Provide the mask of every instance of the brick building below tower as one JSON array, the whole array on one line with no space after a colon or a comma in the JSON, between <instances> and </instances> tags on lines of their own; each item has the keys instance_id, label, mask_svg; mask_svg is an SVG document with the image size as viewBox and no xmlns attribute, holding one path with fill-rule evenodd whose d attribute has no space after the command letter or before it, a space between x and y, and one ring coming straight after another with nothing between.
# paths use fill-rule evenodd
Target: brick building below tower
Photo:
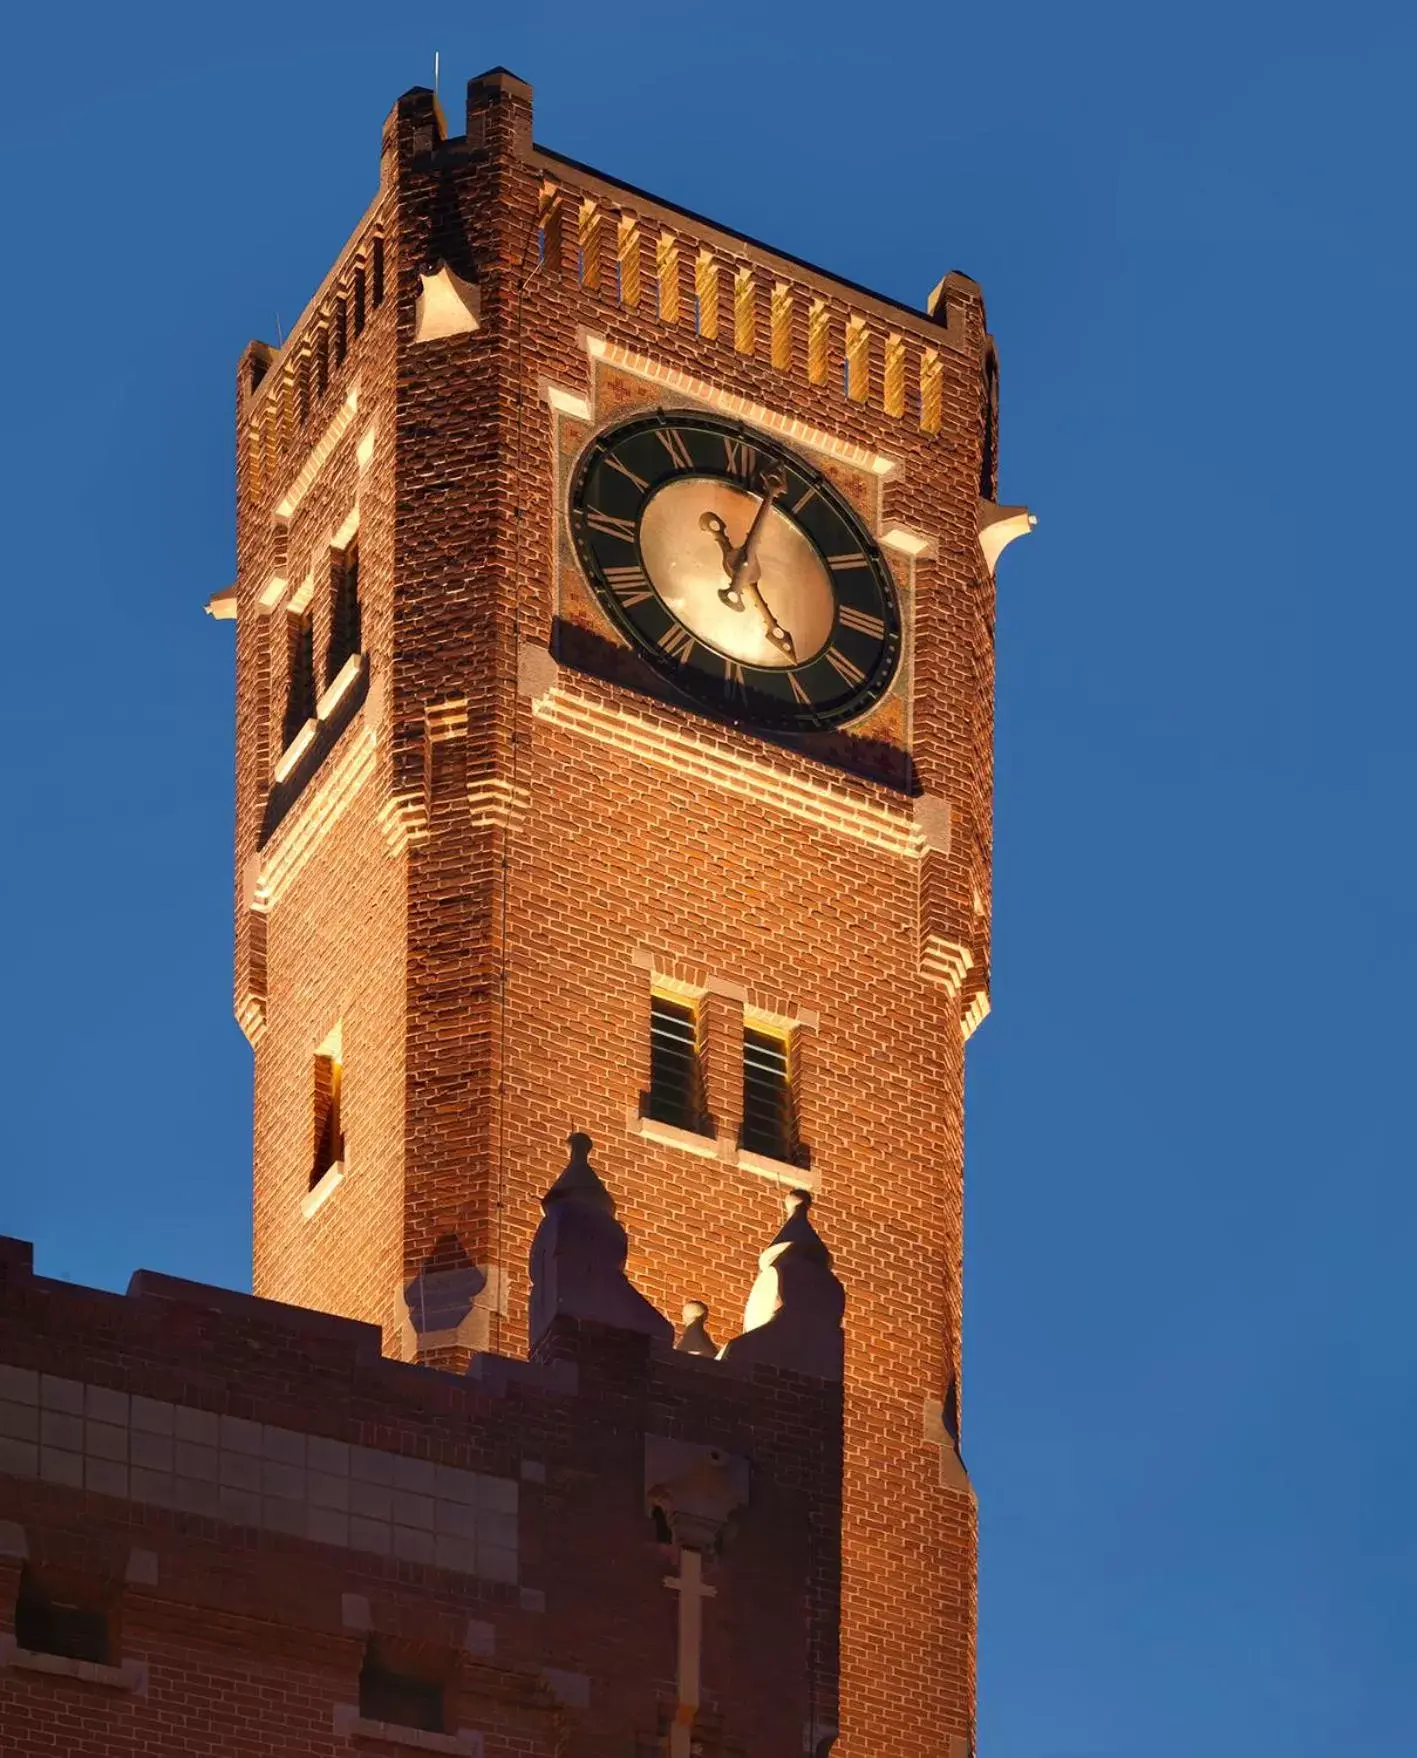
<instances>
[{"instance_id":1,"label":"brick building below tower","mask_svg":"<svg viewBox=\"0 0 1417 1758\"><path fill-rule=\"evenodd\" d=\"M0 1749L10 1758L316 1758L420 1750L482 1758L625 1757L681 1749L716 1757L825 1750L835 1725L842 1396L839 1378L782 1364L805 1346L831 1345L836 1317L806 1294L806 1328L739 1362L691 1354L618 1272L615 1222L571 1192L549 1206L537 1338L528 1360L483 1354L465 1375L382 1358L378 1331L364 1324L141 1271L120 1296L36 1277L27 1244L0 1240Z\"/></svg>"}]
</instances>

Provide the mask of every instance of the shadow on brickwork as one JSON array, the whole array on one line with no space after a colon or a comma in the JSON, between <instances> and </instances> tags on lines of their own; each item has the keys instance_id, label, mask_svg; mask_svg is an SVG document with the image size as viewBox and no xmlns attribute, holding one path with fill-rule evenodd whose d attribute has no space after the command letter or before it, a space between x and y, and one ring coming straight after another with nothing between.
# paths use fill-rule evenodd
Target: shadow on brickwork
<instances>
[{"instance_id":1,"label":"shadow on brickwork","mask_svg":"<svg viewBox=\"0 0 1417 1758\"><path fill-rule=\"evenodd\" d=\"M789 1193L784 1224L760 1255L738 1337L715 1349L704 1301L688 1299L681 1337L625 1274L629 1243L612 1195L590 1163L591 1138L574 1134L567 1166L543 1198L543 1218L531 1250L530 1343L533 1362L576 1358L585 1373L587 1329L618 1355L634 1336L642 1341L623 1361L659 1360L670 1405L644 1421L645 1538L655 1541L678 1621L676 1696L660 1703L659 1725L642 1733L675 1758L749 1758L774 1750L827 1754L836 1736L839 1678L845 1293L812 1218L809 1193ZM731 1696L735 1713L726 1719L704 1705ZM741 1744L745 1725L756 1730L752 1748Z\"/></svg>"},{"instance_id":2,"label":"shadow on brickwork","mask_svg":"<svg viewBox=\"0 0 1417 1758\"><path fill-rule=\"evenodd\" d=\"M727 725L735 724L728 716L715 715L705 703L678 692L627 648L559 617L553 624L550 651L558 663L572 670L584 672L675 708L689 708L695 715ZM911 794L921 792L911 754L889 742L829 731L801 734L778 733L754 723L753 738L791 750L835 768Z\"/></svg>"}]
</instances>

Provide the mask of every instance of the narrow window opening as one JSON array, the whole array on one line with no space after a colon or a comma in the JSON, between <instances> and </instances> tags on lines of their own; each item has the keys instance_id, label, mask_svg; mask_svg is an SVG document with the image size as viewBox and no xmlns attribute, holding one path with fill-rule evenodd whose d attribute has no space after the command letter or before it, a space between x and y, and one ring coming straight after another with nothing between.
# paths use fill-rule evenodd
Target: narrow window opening
<instances>
[{"instance_id":1,"label":"narrow window opening","mask_svg":"<svg viewBox=\"0 0 1417 1758\"><path fill-rule=\"evenodd\" d=\"M903 416L905 405L905 345L902 337L896 333L886 337L883 382L883 404L887 415L897 418Z\"/></svg>"},{"instance_id":2,"label":"narrow window opening","mask_svg":"<svg viewBox=\"0 0 1417 1758\"><path fill-rule=\"evenodd\" d=\"M282 374L278 388L280 393L278 407L279 435L279 448L282 456L290 449L294 439L296 400L295 396L296 364L293 359Z\"/></svg>"},{"instance_id":3,"label":"narrow window opening","mask_svg":"<svg viewBox=\"0 0 1417 1758\"><path fill-rule=\"evenodd\" d=\"M540 200L541 219L538 232L538 244L539 262L558 275L563 268L563 211L561 199L554 184L543 183Z\"/></svg>"},{"instance_id":4,"label":"narrow window opening","mask_svg":"<svg viewBox=\"0 0 1417 1758\"><path fill-rule=\"evenodd\" d=\"M755 352L757 331L756 286L752 270L744 268L737 271L734 283L734 348L739 354L750 355Z\"/></svg>"},{"instance_id":5,"label":"narrow window opening","mask_svg":"<svg viewBox=\"0 0 1417 1758\"><path fill-rule=\"evenodd\" d=\"M382 237L375 236L372 246L372 304L375 309L381 305L384 297L384 243Z\"/></svg>"},{"instance_id":6,"label":"narrow window opening","mask_svg":"<svg viewBox=\"0 0 1417 1758\"><path fill-rule=\"evenodd\" d=\"M985 359L983 387L983 434L979 492L982 499L993 500L997 497L999 389L997 359L991 352Z\"/></svg>"},{"instance_id":7,"label":"narrow window opening","mask_svg":"<svg viewBox=\"0 0 1417 1758\"><path fill-rule=\"evenodd\" d=\"M347 330L348 322L347 302L342 294L336 301L334 319L334 348L336 365L341 364L346 359L348 340Z\"/></svg>"},{"instance_id":8,"label":"narrow window opening","mask_svg":"<svg viewBox=\"0 0 1417 1758\"><path fill-rule=\"evenodd\" d=\"M359 551L357 541L353 541L342 551L334 551L332 558L332 594L329 644L326 659L326 684L333 682L349 659L362 651L362 615L359 588Z\"/></svg>"},{"instance_id":9,"label":"narrow window opening","mask_svg":"<svg viewBox=\"0 0 1417 1758\"><path fill-rule=\"evenodd\" d=\"M773 288L770 307L771 349L771 362L774 368L785 371L791 368L792 344L793 297L791 290L786 284L776 283Z\"/></svg>"},{"instance_id":10,"label":"narrow window opening","mask_svg":"<svg viewBox=\"0 0 1417 1758\"><path fill-rule=\"evenodd\" d=\"M941 426L942 412L942 369L939 355L935 350L927 349L922 354L920 369L920 429L926 432L938 432Z\"/></svg>"},{"instance_id":11,"label":"narrow window opening","mask_svg":"<svg viewBox=\"0 0 1417 1758\"><path fill-rule=\"evenodd\" d=\"M316 328L314 338L315 392L317 399L322 398L327 390L329 375L329 347L330 339L328 318L323 315Z\"/></svg>"},{"instance_id":12,"label":"narrow window opening","mask_svg":"<svg viewBox=\"0 0 1417 1758\"><path fill-rule=\"evenodd\" d=\"M288 666L286 707L283 722L283 746L289 746L306 722L314 716L316 701L316 678L314 658L314 631L312 611L308 607L304 611L287 613Z\"/></svg>"},{"instance_id":13,"label":"narrow window opening","mask_svg":"<svg viewBox=\"0 0 1417 1758\"><path fill-rule=\"evenodd\" d=\"M623 217L619 222L617 244L618 295L622 303L629 307L639 306L642 290L640 233L637 221L632 217Z\"/></svg>"},{"instance_id":14,"label":"narrow window opening","mask_svg":"<svg viewBox=\"0 0 1417 1758\"><path fill-rule=\"evenodd\" d=\"M598 288L600 280L600 251L601 239L600 216L595 201L588 198L581 205L578 227L578 273L581 284L593 291Z\"/></svg>"},{"instance_id":15,"label":"narrow window opening","mask_svg":"<svg viewBox=\"0 0 1417 1758\"><path fill-rule=\"evenodd\" d=\"M827 382L828 370L829 316L825 302L818 299L812 302L808 318L808 375L811 382L821 384Z\"/></svg>"},{"instance_id":16,"label":"narrow window opening","mask_svg":"<svg viewBox=\"0 0 1417 1758\"><path fill-rule=\"evenodd\" d=\"M743 1114L741 1147L777 1161L792 1162L796 1146L795 1112L790 1069L790 1040L784 1035L745 1025L743 1060Z\"/></svg>"},{"instance_id":17,"label":"narrow window opening","mask_svg":"<svg viewBox=\"0 0 1417 1758\"><path fill-rule=\"evenodd\" d=\"M112 1633L110 1613L94 1595L60 1588L48 1592L29 1565L22 1568L15 1610L15 1641L21 1649L104 1665L111 1664Z\"/></svg>"},{"instance_id":18,"label":"narrow window opening","mask_svg":"<svg viewBox=\"0 0 1417 1758\"><path fill-rule=\"evenodd\" d=\"M366 274L362 261L354 270L353 281L353 304L354 332L356 336L360 334L365 326L366 316Z\"/></svg>"},{"instance_id":19,"label":"narrow window opening","mask_svg":"<svg viewBox=\"0 0 1417 1758\"><path fill-rule=\"evenodd\" d=\"M431 1733L446 1733L446 1689L442 1679L392 1655L378 1641L371 1641L366 1651L359 1678L359 1712L363 1719Z\"/></svg>"},{"instance_id":20,"label":"narrow window opening","mask_svg":"<svg viewBox=\"0 0 1417 1758\"><path fill-rule=\"evenodd\" d=\"M344 1157L342 1106L343 1065L337 1046L333 1045L315 1056L314 1075L314 1124L315 1146L309 1178L309 1186L312 1190L332 1168L342 1164Z\"/></svg>"},{"instance_id":21,"label":"narrow window opening","mask_svg":"<svg viewBox=\"0 0 1417 1758\"><path fill-rule=\"evenodd\" d=\"M680 317L679 258L676 239L671 233L662 233L656 244L656 276L657 314L660 321L669 324L677 323Z\"/></svg>"},{"instance_id":22,"label":"narrow window opening","mask_svg":"<svg viewBox=\"0 0 1417 1758\"><path fill-rule=\"evenodd\" d=\"M848 320L846 334L846 394L852 401L865 402L869 397L870 363L869 359L870 339L864 318L854 317Z\"/></svg>"},{"instance_id":23,"label":"narrow window opening","mask_svg":"<svg viewBox=\"0 0 1417 1758\"><path fill-rule=\"evenodd\" d=\"M702 1060L699 1043L697 1010L691 1005L656 993L651 997L651 1071L648 1114L652 1119L688 1130L699 1131L703 1122Z\"/></svg>"},{"instance_id":24,"label":"narrow window opening","mask_svg":"<svg viewBox=\"0 0 1417 1758\"><path fill-rule=\"evenodd\" d=\"M698 334L708 339L716 339L718 332L718 266L708 250L701 250L695 265L695 327Z\"/></svg>"}]
</instances>

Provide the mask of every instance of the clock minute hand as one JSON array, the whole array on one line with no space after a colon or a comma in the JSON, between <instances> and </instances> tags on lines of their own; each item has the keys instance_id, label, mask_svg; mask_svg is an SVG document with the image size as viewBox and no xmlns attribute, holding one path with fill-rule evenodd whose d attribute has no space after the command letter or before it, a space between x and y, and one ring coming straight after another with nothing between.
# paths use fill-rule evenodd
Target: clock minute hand
<instances>
[{"instance_id":1,"label":"clock minute hand","mask_svg":"<svg viewBox=\"0 0 1417 1758\"><path fill-rule=\"evenodd\" d=\"M773 502L787 489L786 472L775 470L764 474L760 481L763 492L744 542L741 546L733 546L723 517L713 511L705 511L700 518L700 527L712 533L719 545L724 570L730 576L728 585L718 591L720 600L739 612L745 608L745 597L753 603L761 618L769 641L794 660L795 650L790 632L778 621L767 604L758 585L761 574L757 553L762 530Z\"/></svg>"},{"instance_id":2,"label":"clock minute hand","mask_svg":"<svg viewBox=\"0 0 1417 1758\"><path fill-rule=\"evenodd\" d=\"M764 524L774 501L786 491L787 480L785 471L777 469L765 473L760 479L762 497L732 572L729 587L720 591L721 598L740 607L745 596L752 601L762 620L768 641L791 659L796 659L792 635L778 620L764 598L758 583L762 575L757 553Z\"/></svg>"},{"instance_id":3,"label":"clock minute hand","mask_svg":"<svg viewBox=\"0 0 1417 1758\"><path fill-rule=\"evenodd\" d=\"M764 491L743 544L739 547L733 544L724 519L717 511L707 510L700 515L699 527L711 533L719 545L724 572L729 575L729 585L719 590L719 598L736 611L744 608L742 588L746 580L756 581L761 575L753 568L762 527L772 503L787 488L785 472L775 471L766 474L760 479Z\"/></svg>"}]
</instances>

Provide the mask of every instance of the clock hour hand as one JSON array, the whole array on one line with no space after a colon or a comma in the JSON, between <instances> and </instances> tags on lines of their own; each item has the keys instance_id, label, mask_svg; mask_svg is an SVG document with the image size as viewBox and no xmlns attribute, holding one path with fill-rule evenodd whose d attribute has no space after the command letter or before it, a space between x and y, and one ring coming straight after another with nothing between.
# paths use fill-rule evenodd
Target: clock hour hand
<instances>
[{"instance_id":1,"label":"clock hour hand","mask_svg":"<svg viewBox=\"0 0 1417 1758\"><path fill-rule=\"evenodd\" d=\"M794 661L796 657L792 634L780 624L765 601L756 581L747 581L742 588L754 604L762 619L767 640Z\"/></svg>"},{"instance_id":2,"label":"clock hour hand","mask_svg":"<svg viewBox=\"0 0 1417 1758\"><path fill-rule=\"evenodd\" d=\"M730 585L719 590L719 598L733 609L741 611L744 607L742 596L735 582L736 570L744 554L744 548L733 545L724 520L717 512L707 511L700 516L700 527L713 534L720 547L724 570L730 577Z\"/></svg>"},{"instance_id":3,"label":"clock hour hand","mask_svg":"<svg viewBox=\"0 0 1417 1758\"><path fill-rule=\"evenodd\" d=\"M771 505L787 488L786 472L776 469L764 473L760 480L762 495L743 546L736 548L731 544L724 521L717 513L709 511L700 516L701 528L711 531L719 543L724 567L730 577L728 586L719 590L719 598L735 610L745 609L745 599L751 601L761 617L768 641L789 657L796 659L792 635L777 619L766 602L759 587L761 572L757 554L761 536Z\"/></svg>"}]
</instances>

